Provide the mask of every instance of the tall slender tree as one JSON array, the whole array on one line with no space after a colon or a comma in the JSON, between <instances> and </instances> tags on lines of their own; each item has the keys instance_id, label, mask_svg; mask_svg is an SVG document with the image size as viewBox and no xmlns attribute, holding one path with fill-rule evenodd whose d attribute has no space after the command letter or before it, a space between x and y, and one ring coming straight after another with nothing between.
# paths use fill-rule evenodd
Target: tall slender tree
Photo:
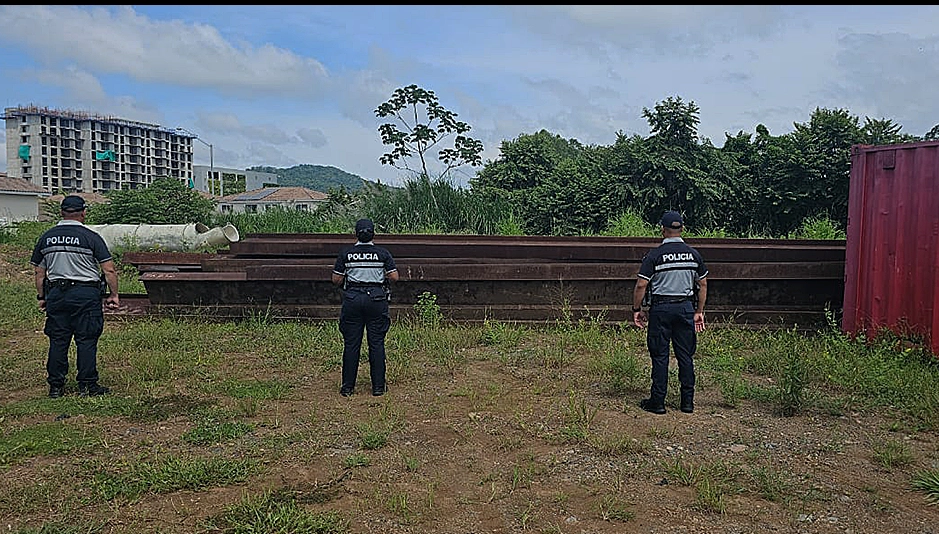
<instances>
[{"instance_id":1,"label":"tall slender tree","mask_svg":"<svg viewBox=\"0 0 939 534\"><path fill-rule=\"evenodd\" d=\"M452 169L464 165L477 166L482 164L481 154L483 150L482 142L466 135L472 128L466 123L457 119L457 114L443 107L434 92L413 84L395 90L390 99L374 110L377 117L395 119L379 126L379 132L383 144L392 148L380 157L380 162L412 173L430 178L428 166L430 151L438 147L437 158L444 166L437 178L446 178ZM412 169L407 162L410 157L416 157L419 163L419 169ZM445 146L447 139L452 136L452 146Z\"/></svg>"}]
</instances>

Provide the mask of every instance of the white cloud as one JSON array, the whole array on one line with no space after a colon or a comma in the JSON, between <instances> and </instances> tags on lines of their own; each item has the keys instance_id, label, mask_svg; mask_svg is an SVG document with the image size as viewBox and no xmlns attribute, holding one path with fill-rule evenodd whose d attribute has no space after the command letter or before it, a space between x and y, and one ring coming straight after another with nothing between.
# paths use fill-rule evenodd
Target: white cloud
<instances>
[{"instance_id":1,"label":"white cloud","mask_svg":"<svg viewBox=\"0 0 939 534\"><path fill-rule=\"evenodd\" d=\"M762 122L777 136L791 131L793 122L806 122L816 107L842 107L857 115L895 119L909 133L922 134L939 121L939 103L928 92L939 83L939 9L934 6L592 5L493 6L481 5L241 6L58 6L0 5L0 74L10 81L4 88L7 105L32 104L71 108L188 129L211 141L219 166L310 164L332 165L369 179L397 183L402 173L378 161L387 148L381 144L374 110L398 88L414 83L437 94L440 103L472 127L470 135L484 142L484 159L496 159L501 143L542 129L589 144L610 144L618 131L647 136L648 127L641 111L673 95L700 106L699 134L721 145L724 133L751 132ZM207 148L196 144L195 157L205 163ZM455 176L466 178L477 171L469 167Z\"/></svg>"},{"instance_id":2,"label":"white cloud","mask_svg":"<svg viewBox=\"0 0 939 534\"><path fill-rule=\"evenodd\" d=\"M181 21L155 21L136 13L132 7L124 6L115 8L97 7L22 5L8 5L0 8L0 38L28 48L50 66L58 66L63 61L71 61L83 68L97 72L125 75L142 82L172 84L184 87L210 88L219 92L248 96L311 96L328 84L328 74L320 62L268 44L236 46L223 37L210 24L188 24Z\"/></svg>"},{"instance_id":3,"label":"white cloud","mask_svg":"<svg viewBox=\"0 0 939 534\"><path fill-rule=\"evenodd\" d=\"M315 128L302 128L298 130L297 134L304 143L313 148L321 148L327 145L328 141L326 135L322 130Z\"/></svg>"},{"instance_id":4,"label":"white cloud","mask_svg":"<svg viewBox=\"0 0 939 534\"><path fill-rule=\"evenodd\" d=\"M68 65L58 69L27 69L21 73L23 79L28 82L33 82L59 88L62 92L62 100L66 107L92 111L96 114L116 116L142 122L155 123L160 120L160 113L153 105L142 103L132 96L115 96L108 93L95 75L74 65Z\"/></svg>"}]
</instances>

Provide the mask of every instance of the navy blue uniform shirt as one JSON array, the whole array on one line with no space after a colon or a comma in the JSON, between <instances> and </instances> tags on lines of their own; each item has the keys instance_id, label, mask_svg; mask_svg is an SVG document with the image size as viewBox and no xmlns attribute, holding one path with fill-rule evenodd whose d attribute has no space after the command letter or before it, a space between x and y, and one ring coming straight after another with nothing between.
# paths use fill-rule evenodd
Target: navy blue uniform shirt
<instances>
[{"instance_id":1,"label":"navy blue uniform shirt","mask_svg":"<svg viewBox=\"0 0 939 534\"><path fill-rule=\"evenodd\" d=\"M708 273L704 260L698 251L684 242L681 237L671 237L664 239L659 246L646 254L642 261L638 276L651 282L649 290L653 296L690 297L694 294L696 281L706 277Z\"/></svg>"}]
</instances>

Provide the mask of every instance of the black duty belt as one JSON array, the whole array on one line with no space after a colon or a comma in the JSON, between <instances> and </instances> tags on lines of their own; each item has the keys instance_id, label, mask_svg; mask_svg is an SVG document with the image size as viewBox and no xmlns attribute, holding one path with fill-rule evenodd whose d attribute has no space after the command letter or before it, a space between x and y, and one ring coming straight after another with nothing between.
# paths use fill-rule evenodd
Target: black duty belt
<instances>
[{"instance_id":1,"label":"black duty belt","mask_svg":"<svg viewBox=\"0 0 939 534\"><path fill-rule=\"evenodd\" d=\"M73 286L81 286L98 287L101 282L97 280L93 281L82 281L63 279L58 279L60 280L50 281L50 284L54 287L63 288L67 288Z\"/></svg>"},{"instance_id":2,"label":"black duty belt","mask_svg":"<svg viewBox=\"0 0 939 534\"><path fill-rule=\"evenodd\" d=\"M352 284L347 284L345 289L365 289L380 288L384 286L381 284L371 284L356 283Z\"/></svg>"},{"instance_id":3,"label":"black duty belt","mask_svg":"<svg viewBox=\"0 0 939 534\"><path fill-rule=\"evenodd\" d=\"M693 300L691 296L662 296L652 295L652 305L661 304L667 304L680 303Z\"/></svg>"}]
</instances>

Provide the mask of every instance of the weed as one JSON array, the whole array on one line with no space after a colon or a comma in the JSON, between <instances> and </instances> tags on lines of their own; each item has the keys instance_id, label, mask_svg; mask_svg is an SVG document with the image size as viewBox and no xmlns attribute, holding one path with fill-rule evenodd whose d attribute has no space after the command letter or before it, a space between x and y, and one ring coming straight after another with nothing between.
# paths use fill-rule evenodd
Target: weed
<instances>
[{"instance_id":1,"label":"weed","mask_svg":"<svg viewBox=\"0 0 939 534\"><path fill-rule=\"evenodd\" d=\"M646 380L646 371L636 355L620 344L605 349L601 357L589 360L588 368L600 378L603 390L607 395L622 395L642 387Z\"/></svg>"},{"instance_id":2,"label":"weed","mask_svg":"<svg viewBox=\"0 0 939 534\"><path fill-rule=\"evenodd\" d=\"M709 478L704 478L696 485L695 500L697 507L703 511L714 512L721 514L725 513L726 507L725 494L723 489L720 484Z\"/></svg>"},{"instance_id":3,"label":"weed","mask_svg":"<svg viewBox=\"0 0 939 534\"><path fill-rule=\"evenodd\" d=\"M227 421L224 413L217 410L210 410L196 415L197 419L197 425L182 436L183 441L196 445L206 445L232 441L252 431L254 427L250 424L236 421Z\"/></svg>"},{"instance_id":4,"label":"weed","mask_svg":"<svg viewBox=\"0 0 939 534\"><path fill-rule=\"evenodd\" d=\"M912 479L912 486L916 489L924 492L927 502L932 505L939 505L939 469L927 470L918 472Z\"/></svg>"},{"instance_id":5,"label":"weed","mask_svg":"<svg viewBox=\"0 0 939 534\"><path fill-rule=\"evenodd\" d=\"M90 432L85 428L60 422L50 422L24 428L0 435L0 466L8 465L19 459L23 458L46 455L64 455L74 450L93 447L99 442L100 438L96 432Z\"/></svg>"},{"instance_id":6,"label":"weed","mask_svg":"<svg viewBox=\"0 0 939 534\"><path fill-rule=\"evenodd\" d=\"M234 484L243 482L257 470L257 464L249 460L233 460L215 457L211 458L185 458L171 456L155 460L134 462L129 466L120 466L116 469L113 465L95 469L93 475L93 486L99 495L109 501L118 497L133 500L146 493L168 493L180 490L199 490L215 486Z\"/></svg>"},{"instance_id":7,"label":"weed","mask_svg":"<svg viewBox=\"0 0 939 534\"><path fill-rule=\"evenodd\" d=\"M493 321L487 318L484 321L482 332L482 342L488 345L497 346L503 349L509 349L517 347L523 337L524 329L518 326L499 321Z\"/></svg>"},{"instance_id":8,"label":"weed","mask_svg":"<svg viewBox=\"0 0 939 534\"><path fill-rule=\"evenodd\" d=\"M875 462L885 468L889 469L906 466L913 463L914 458L907 444L903 442L895 440L887 440L882 442L876 442L872 444L873 458Z\"/></svg>"},{"instance_id":9,"label":"weed","mask_svg":"<svg viewBox=\"0 0 939 534\"><path fill-rule=\"evenodd\" d=\"M751 472L751 476L756 486L757 492L764 498L772 502L785 502L789 499L791 488L791 484L783 474L773 469L759 467L761 468L754 468Z\"/></svg>"},{"instance_id":10,"label":"weed","mask_svg":"<svg viewBox=\"0 0 939 534\"><path fill-rule=\"evenodd\" d=\"M837 222L832 220L826 216L822 215L823 216L809 217L803 220L799 228L787 235L789 239L833 240L842 240L846 239L846 232L840 228Z\"/></svg>"},{"instance_id":11,"label":"weed","mask_svg":"<svg viewBox=\"0 0 939 534\"><path fill-rule=\"evenodd\" d=\"M88 524L81 522L77 524L70 522L61 522L55 521L53 522L47 522L37 529L30 528L14 531L14 534L97 534L105 532L106 523L98 524Z\"/></svg>"},{"instance_id":12,"label":"weed","mask_svg":"<svg viewBox=\"0 0 939 534\"><path fill-rule=\"evenodd\" d=\"M363 453L359 452L360 453L355 453L348 456L344 459L343 464L344 468L364 467L370 465L370 460L369 456Z\"/></svg>"},{"instance_id":13,"label":"weed","mask_svg":"<svg viewBox=\"0 0 939 534\"><path fill-rule=\"evenodd\" d=\"M561 434L566 440L574 442L580 442L586 440L589 435L591 426L596 416L598 410L595 406L591 406L581 395L577 395L574 391L569 391L566 415L567 424L561 430Z\"/></svg>"},{"instance_id":14,"label":"weed","mask_svg":"<svg viewBox=\"0 0 939 534\"><path fill-rule=\"evenodd\" d=\"M390 432L389 429L385 428L381 425L366 422L357 426L357 431L363 448L369 450L378 449L384 447L387 443Z\"/></svg>"},{"instance_id":15,"label":"weed","mask_svg":"<svg viewBox=\"0 0 939 534\"><path fill-rule=\"evenodd\" d=\"M627 522L632 520L635 516L634 512L628 509L629 504L607 493L598 501L598 507L600 516L603 520L612 522L613 521Z\"/></svg>"},{"instance_id":16,"label":"weed","mask_svg":"<svg viewBox=\"0 0 939 534\"><path fill-rule=\"evenodd\" d=\"M405 492L392 491L386 500L386 506L391 513L400 517L406 522L410 522L414 515L409 504L409 495Z\"/></svg>"},{"instance_id":17,"label":"weed","mask_svg":"<svg viewBox=\"0 0 939 534\"><path fill-rule=\"evenodd\" d=\"M680 484L684 486L692 486L697 482L702 472L701 468L685 461L681 458L675 458L664 462L663 469L666 475Z\"/></svg>"},{"instance_id":18,"label":"weed","mask_svg":"<svg viewBox=\"0 0 939 534\"><path fill-rule=\"evenodd\" d=\"M419 468L421 464L420 459L414 457L408 456L403 456L402 459L406 471L411 472L416 472Z\"/></svg>"},{"instance_id":19,"label":"weed","mask_svg":"<svg viewBox=\"0 0 939 534\"><path fill-rule=\"evenodd\" d=\"M529 501L526 508L520 511L518 515L518 523L522 530L527 530L530 528L530 522L534 519L536 510L536 503L533 501Z\"/></svg>"},{"instance_id":20,"label":"weed","mask_svg":"<svg viewBox=\"0 0 939 534\"><path fill-rule=\"evenodd\" d=\"M342 534L349 531L349 521L343 518L341 514L335 511L311 512L300 506L295 498L277 492L268 491L256 496L246 496L238 503L228 507L221 513L206 519L204 523L207 530L235 534L250 534L300 532L312 534Z\"/></svg>"},{"instance_id":21,"label":"weed","mask_svg":"<svg viewBox=\"0 0 939 534\"><path fill-rule=\"evenodd\" d=\"M602 235L611 236L634 237L654 237L657 233L657 227L645 221L638 209L627 209L626 211L610 219L607 228Z\"/></svg>"},{"instance_id":22,"label":"weed","mask_svg":"<svg viewBox=\"0 0 939 534\"><path fill-rule=\"evenodd\" d=\"M809 365L804 354L797 352L792 352L785 359L778 379L776 403L780 413L785 416L792 416L801 412L806 403L804 392L809 380Z\"/></svg>"},{"instance_id":23,"label":"weed","mask_svg":"<svg viewBox=\"0 0 939 534\"><path fill-rule=\"evenodd\" d=\"M436 329L439 327L443 319L440 309L440 307L437 303L437 296L431 292L425 291L418 295L417 302L413 307L417 315L417 319L421 325L429 328Z\"/></svg>"},{"instance_id":24,"label":"weed","mask_svg":"<svg viewBox=\"0 0 939 534\"><path fill-rule=\"evenodd\" d=\"M645 454L652 450L652 445L647 441L642 441L626 436L599 437L593 434L588 440L589 444L598 452L610 456L617 456L630 453L641 454Z\"/></svg>"}]
</instances>

